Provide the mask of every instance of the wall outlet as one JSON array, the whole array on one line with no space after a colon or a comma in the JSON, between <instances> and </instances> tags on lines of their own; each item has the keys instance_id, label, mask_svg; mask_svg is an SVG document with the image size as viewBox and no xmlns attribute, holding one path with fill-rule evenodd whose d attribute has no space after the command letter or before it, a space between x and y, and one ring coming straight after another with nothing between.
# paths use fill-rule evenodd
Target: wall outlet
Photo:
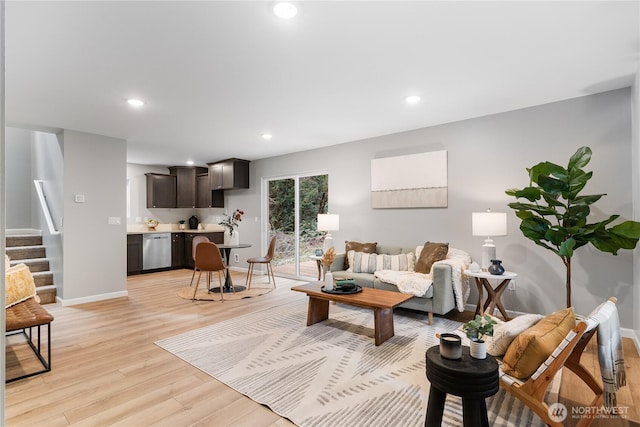
<instances>
[{"instance_id":1,"label":"wall outlet","mask_svg":"<svg viewBox=\"0 0 640 427\"><path fill-rule=\"evenodd\" d=\"M515 291L516 289L516 281L512 279L509 283L508 285L508 289L512 291Z\"/></svg>"},{"instance_id":2,"label":"wall outlet","mask_svg":"<svg viewBox=\"0 0 640 427\"><path fill-rule=\"evenodd\" d=\"M234 262L237 262L235 263L239 262L239 254L234 254Z\"/></svg>"}]
</instances>

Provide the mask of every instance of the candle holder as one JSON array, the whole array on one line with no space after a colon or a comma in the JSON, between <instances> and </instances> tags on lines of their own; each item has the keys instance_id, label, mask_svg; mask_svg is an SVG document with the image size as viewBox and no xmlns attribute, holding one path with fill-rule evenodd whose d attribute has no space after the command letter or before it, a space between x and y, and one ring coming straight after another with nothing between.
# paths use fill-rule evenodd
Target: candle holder
<instances>
[{"instance_id":1,"label":"candle holder","mask_svg":"<svg viewBox=\"0 0 640 427\"><path fill-rule=\"evenodd\" d=\"M461 358L462 354L462 350L461 337L455 334L451 333L443 333L440 337L440 353L443 358L456 360Z\"/></svg>"}]
</instances>

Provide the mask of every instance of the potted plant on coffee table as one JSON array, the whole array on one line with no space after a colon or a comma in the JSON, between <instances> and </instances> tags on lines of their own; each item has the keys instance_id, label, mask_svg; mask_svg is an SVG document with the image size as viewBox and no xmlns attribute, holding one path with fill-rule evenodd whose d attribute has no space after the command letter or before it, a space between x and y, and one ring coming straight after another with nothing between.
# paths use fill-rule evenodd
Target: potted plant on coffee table
<instances>
[{"instance_id":1,"label":"potted plant on coffee table","mask_svg":"<svg viewBox=\"0 0 640 427\"><path fill-rule=\"evenodd\" d=\"M485 314L484 316L476 315L474 319L469 321L462 326L462 329L470 340L470 355L475 358L480 359L486 358L486 344L483 338L486 336L493 336L493 331L496 324L495 320L490 316Z\"/></svg>"}]
</instances>

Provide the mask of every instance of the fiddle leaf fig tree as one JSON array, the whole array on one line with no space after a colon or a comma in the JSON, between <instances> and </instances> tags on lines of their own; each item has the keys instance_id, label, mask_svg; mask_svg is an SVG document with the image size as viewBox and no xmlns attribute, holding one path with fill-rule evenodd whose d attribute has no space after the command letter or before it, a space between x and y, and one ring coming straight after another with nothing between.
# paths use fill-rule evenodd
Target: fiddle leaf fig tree
<instances>
[{"instance_id":1,"label":"fiddle leaf fig tree","mask_svg":"<svg viewBox=\"0 0 640 427\"><path fill-rule=\"evenodd\" d=\"M589 223L590 206L607 194L584 195L580 194L594 173L590 171L586 172L582 169L589 163L592 153L590 147L581 147L572 155L566 168L549 162L541 162L527 170L530 180L529 186L521 189L507 189L506 194L519 200L507 205L516 211L516 216L521 220L520 229L524 236L541 246L553 252L561 258L566 268L566 306L571 307L571 260L575 250L590 243L598 250L616 255L619 249L634 249L640 237L640 222L626 221L614 225L610 225L618 219L620 215L612 215L604 221Z\"/></svg>"}]
</instances>

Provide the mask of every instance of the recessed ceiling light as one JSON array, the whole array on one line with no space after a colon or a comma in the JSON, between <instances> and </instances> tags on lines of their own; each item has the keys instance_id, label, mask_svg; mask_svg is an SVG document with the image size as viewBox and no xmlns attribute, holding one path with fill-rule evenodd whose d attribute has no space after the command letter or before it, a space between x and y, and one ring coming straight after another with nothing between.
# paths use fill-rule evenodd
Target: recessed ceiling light
<instances>
[{"instance_id":1,"label":"recessed ceiling light","mask_svg":"<svg viewBox=\"0 0 640 427\"><path fill-rule=\"evenodd\" d=\"M272 139L273 135L269 133L265 133L261 134L262 138L266 140L268 140Z\"/></svg>"},{"instance_id":2,"label":"recessed ceiling light","mask_svg":"<svg viewBox=\"0 0 640 427\"><path fill-rule=\"evenodd\" d=\"M412 95L405 98L405 101L410 104L415 104L419 102L420 102L421 99L420 96L416 95Z\"/></svg>"},{"instance_id":3,"label":"recessed ceiling light","mask_svg":"<svg viewBox=\"0 0 640 427\"><path fill-rule=\"evenodd\" d=\"M128 104L134 107L141 107L145 104L144 103L142 100L131 98L132 99L128 99L127 102Z\"/></svg>"},{"instance_id":4,"label":"recessed ceiling light","mask_svg":"<svg viewBox=\"0 0 640 427\"><path fill-rule=\"evenodd\" d=\"M297 14L297 8L294 4L287 2L277 2L274 7L273 10L276 16L285 19L289 19L295 17Z\"/></svg>"},{"instance_id":5,"label":"recessed ceiling light","mask_svg":"<svg viewBox=\"0 0 640 427\"><path fill-rule=\"evenodd\" d=\"M186 161L186 164L189 165L193 165L194 163L194 161L190 160Z\"/></svg>"}]
</instances>

